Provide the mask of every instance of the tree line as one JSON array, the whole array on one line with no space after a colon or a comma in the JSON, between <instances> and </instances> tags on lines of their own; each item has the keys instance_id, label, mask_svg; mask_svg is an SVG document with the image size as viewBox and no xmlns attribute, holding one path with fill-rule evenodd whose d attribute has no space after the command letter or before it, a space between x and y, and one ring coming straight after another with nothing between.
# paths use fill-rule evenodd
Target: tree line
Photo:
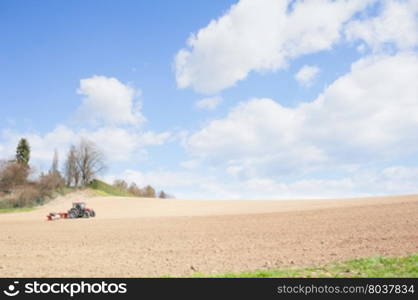
<instances>
[{"instance_id":1,"label":"tree line","mask_svg":"<svg viewBox=\"0 0 418 300\"><path fill-rule=\"evenodd\" d=\"M137 184L133 182L129 185L125 180L117 179L113 182L113 186L128 192L129 193L133 195L138 197L157 198L167 199L169 198L173 198L175 197L166 193L162 190L157 194L156 190L152 187L153 186L148 185L141 189Z\"/></svg>"},{"instance_id":2,"label":"tree line","mask_svg":"<svg viewBox=\"0 0 418 300\"><path fill-rule=\"evenodd\" d=\"M57 193L64 193L66 188L79 188L86 187L100 174L106 169L105 159L103 154L97 146L93 142L86 139L81 139L77 145L71 145L67 153L63 166L63 172L60 171L59 164L59 154L55 149L50 169L46 172L41 172L38 177L34 177L35 169L29 165L31 154L31 148L27 139L20 139L16 148L16 153L14 159L4 160L0 161L0 208L20 207L37 205L42 204L48 199L53 197ZM141 189L134 184L130 186L126 185L121 186L135 196L144 197L156 197L156 191L150 186ZM167 196L162 190L158 195L162 198L167 198Z\"/></svg>"},{"instance_id":3,"label":"tree line","mask_svg":"<svg viewBox=\"0 0 418 300\"><path fill-rule=\"evenodd\" d=\"M104 158L102 154L98 149L95 144L82 138L77 146L71 146L66 158L64 166L64 175L59 171L59 158L57 150L54 151L51 167L47 172L41 172L38 177L34 176L36 170L30 165L31 152L31 148L27 138L20 139L16 148L16 153L14 159L4 160L0 161L0 208L21 207L42 204L48 199L52 198L57 193L61 193L65 192L65 187L82 187L87 186L94 177L105 169Z\"/></svg>"}]
</instances>

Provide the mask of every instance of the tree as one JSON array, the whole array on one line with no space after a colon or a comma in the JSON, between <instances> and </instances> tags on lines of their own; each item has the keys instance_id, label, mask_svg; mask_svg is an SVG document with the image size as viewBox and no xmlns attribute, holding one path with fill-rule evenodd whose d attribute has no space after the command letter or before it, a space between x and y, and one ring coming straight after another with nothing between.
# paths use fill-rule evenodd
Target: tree
<instances>
[{"instance_id":1,"label":"tree","mask_svg":"<svg viewBox=\"0 0 418 300\"><path fill-rule=\"evenodd\" d=\"M30 146L28 142L25 138L21 138L18 144L16 151L16 161L19 163L23 164L28 165L30 158Z\"/></svg>"},{"instance_id":2,"label":"tree","mask_svg":"<svg viewBox=\"0 0 418 300\"><path fill-rule=\"evenodd\" d=\"M147 185L144 189L144 197L153 198L157 197L156 196L156 193L154 188L153 188L149 185Z\"/></svg>"},{"instance_id":3,"label":"tree","mask_svg":"<svg viewBox=\"0 0 418 300\"><path fill-rule=\"evenodd\" d=\"M142 190L135 184L137 183L131 183L131 184L128 190L129 192L130 193L138 197L143 197L143 193L144 194Z\"/></svg>"},{"instance_id":4,"label":"tree","mask_svg":"<svg viewBox=\"0 0 418 300\"><path fill-rule=\"evenodd\" d=\"M113 184L113 186L123 190L128 190L128 183L126 181L118 179L116 179Z\"/></svg>"},{"instance_id":5,"label":"tree","mask_svg":"<svg viewBox=\"0 0 418 300\"><path fill-rule=\"evenodd\" d=\"M94 143L85 139L82 139L79 144L76 150L76 164L81 176L81 184L85 186L89 184L94 178L98 174L104 171L105 167L104 160L104 156L102 153Z\"/></svg>"},{"instance_id":6,"label":"tree","mask_svg":"<svg viewBox=\"0 0 418 300\"><path fill-rule=\"evenodd\" d=\"M66 181L66 186L70 186L74 185L76 188L79 184L80 176L80 172L77 165L77 153L76 146L72 145L67 155L67 158L64 166L64 170Z\"/></svg>"},{"instance_id":7,"label":"tree","mask_svg":"<svg viewBox=\"0 0 418 300\"><path fill-rule=\"evenodd\" d=\"M0 191L5 192L12 192L17 186L21 186L27 183L27 178L29 174L30 170L25 164L18 163L13 161L8 161L0 163Z\"/></svg>"},{"instance_id":8,"label":"tree","mask_svg":"<svg viewBox=\"0 0 418 300\"><path fill-rule=\"evenodd\" d=\"M159 198L164 199L168 198L167 194L162 190L159 194L158 198L159 196Z\"/></svg>"},{"instance_id":9,"label":"tree","mask_svg":"<svg viewBox=\"0 0 418 300\"><path fill-rule=\"evenodd\" d=\"M58 171L51 171L46 174L41 174L38 180L38 188L41 196L46 197L44 196L48 197L52 196L53 192L60 190L65 186L65 181L60 172Z\"/></svg>"},{"instance_id":10,"label":"tree","mask_svg":"<svg viewBox=\"0 0 418 300\"><path fill-rule=\"evenodd\" d=\"M55 148L54 153L53 160L50 172L53 173L58 173L59 158L57 150Z\"/></svg>"},{"instance_id":11,"label":"tree","mask_svg":"<svg viewBox=\"0 0 418 300\"><path fill-rule=\"evenodd\" d=\"M62 175L58 168L59 168L59 158L57 150L55 148L51 168L48 173L47 175L42 174L39 178L39 185L43 195L45 196L49 196L51 195L49 194L58 189L62 189L65 185L65 180Z\"/></svg>"}]
</instances>

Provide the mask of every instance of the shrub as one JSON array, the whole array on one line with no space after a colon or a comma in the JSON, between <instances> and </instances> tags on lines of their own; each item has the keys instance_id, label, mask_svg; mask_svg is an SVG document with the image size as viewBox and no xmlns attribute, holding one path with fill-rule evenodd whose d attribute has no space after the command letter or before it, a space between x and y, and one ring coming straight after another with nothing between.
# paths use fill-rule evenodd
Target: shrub
<instances>
[{"instance_id":1,"label":"shrub","mask_svg":"<svg viewBox=\"0 0 418 300\"><path fill-rule=\"evenodd\" d=\"M23 185L27 182L27 178L31 169L25 164L14 162L3 162L0 166L0 190L4 192L10 193L18 186Z\"/></svg>"},{"instance_id":2,"label":"shrub","mask_svg":"<svg viewBox=\"0 0 418 300\"><path fill-rule=\"evenodd\" d=\"M158 197L162 199L164 199L168 198L168 195L163 191L160 192Z\"/></svg>"},{"instance_id":3,"label":"shrub","mask_svg":"<svg viewBox=\"0 0 418 300\"><path fill-rule=\"evenodd\" d=\"M37 204L41 204L43 202L42 199L40 192L38 189L32 186L26 186L20 190L16 200L16 207L22 207L33 206Z\"/></svg>"},{"instance_id":4,"label":"shrub","mask_svg":"<svg viewBox=\"0 0 418 300\"><path fill-rule=\"evenodd\" d=\"M1 200L0 203L0 209L12 208L16 208L17 206L17 204L16 199L8 198L7 199Z\"/></svg>"},{"instance_id":5,"label":"shrub","mask_svg":"<svg viewBox=\"0 0 418 300\"><path fill-rule=\"evenodd\" d=\"M150 198L154 198L156 197L156 193L154 188L153 188L149 185L148 185L144 188L144 192L143 196L146 197Z\"/></svg>"},{"instance_id":6,"label":"shrub","mask_svg":"<svg viewBox=\"0 0 418 300\"><path fill-rule=\"evenodd\" d=\"M39 190L36 185L29 185L24 186L20 186L12 195L8 195L7 197L0 201L0 209L7 208L12 208L31 207L36 205L43 204L44 199L41 195Z\"/></svg>"},{"instance_id":7,"label":"shrub","mask_svg":"<svg viewBox=\"0 0 418 300\"><path fill-rule=\"evenodd\" d=\"M132 194L137 197L143 197L144 193L144 191L138 187L135 183L132 183L129 188L128 191Z\"/></svg>"},{"instance_id":8,"label":"shrub","mask_svg":"<svg viewBox=\"0 0 418 300\"><path fill-rule=\"evenodd\" d=\"M113 184L114 187L124 190L128 190L128 185L126 181L118 179L116 179Z\"/></svg>"},{"instance_id":9,"label":"shrub","mask_svg":"<svg viewBox=\"0 0 418 300\"><path fill-rule=\"evenodd\" d=\"M57 172L50 172L46 175L42 174L39 179L38 185L39 187L39 191L42 197L51 197L54 191L62 190L65 186L65 180L61 175L60 173L56 171Z\"/></svg>"}]
</instances>

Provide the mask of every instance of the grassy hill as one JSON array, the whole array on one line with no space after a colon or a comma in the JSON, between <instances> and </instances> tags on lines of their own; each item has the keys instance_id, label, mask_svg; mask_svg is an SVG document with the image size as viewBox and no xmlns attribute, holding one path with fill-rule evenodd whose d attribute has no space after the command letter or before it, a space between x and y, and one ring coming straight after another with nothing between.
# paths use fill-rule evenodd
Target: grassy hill
<instances>
[{"instance_id":1,"label":"grassy hill","mask_svg":"<svg viewBox=\"0 0 418 300\"><path fill-rule=\"evenodd\" d=\"M114 196L129 197L133 197L134 195L122 189L115 187L100 180L95 179L92 182L88 187L96 191L99 195L106 196Z\"/></svg>"}]
</instances>

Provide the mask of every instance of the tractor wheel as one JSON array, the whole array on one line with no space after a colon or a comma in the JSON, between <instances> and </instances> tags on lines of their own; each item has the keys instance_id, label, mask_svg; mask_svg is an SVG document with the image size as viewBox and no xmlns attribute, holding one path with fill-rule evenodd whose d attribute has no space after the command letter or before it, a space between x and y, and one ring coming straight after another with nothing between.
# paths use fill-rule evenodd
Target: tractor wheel
<instances>
[{"instance_id":1,"label":"tractor wheel","mask_svg":"<svg viewBox=\"0 0 418 300\"><path fill-rule=\"evenodd\" d=\"M90 216L89 212L87 211L85 211L83 215L84 218L89 218Z\"/></svg>"},{"instance_id":2,"label":"tractor wheel","mask_svg":"<svg viewBox=\"0 0 418 300\"><path fill-rule=\"evenodd\" d=\"M91 210L90 212L90 216L93 217L97 216L96 215L94 210Z\"/></svg>"},{"instance_id":3,"label":"tractor wheel","mask_svg":"<svg viewBox=\"0 0 418 300\"><path fill-rule=\"evenodd\" d=\"M69 218L77 218L78 216L77 212L75 210L71 209L68 214Z\"/></svg>"}]
</instances>

